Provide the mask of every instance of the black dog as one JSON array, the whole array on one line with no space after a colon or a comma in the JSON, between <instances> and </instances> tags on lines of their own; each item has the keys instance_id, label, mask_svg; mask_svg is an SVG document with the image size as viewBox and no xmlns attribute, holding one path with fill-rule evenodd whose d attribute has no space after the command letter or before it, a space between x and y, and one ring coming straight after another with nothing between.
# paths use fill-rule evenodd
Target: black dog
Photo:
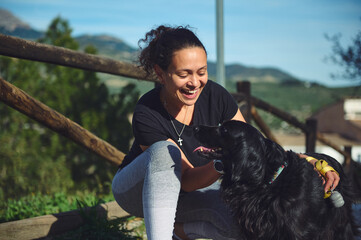
<instances>
[{"instance_id":1,"label":"black dog","mask_svg":"<svg viewBox=\"0 0 361 240\"><path fill-rule=\"evenodd\" d=\"M353 196L341 166L335 159L323 154L306 154L315 158L326 160L340 175L340 182L336 189L343 197L345 204L337 209L328 198L324 199L324 186L321 178L312 165L304 159L300 159L297 154L291 151L285 151L281 146L266 138L255 128L248 124L238 121L229 121L218 127L199 126L194 128L195 136L204 147L197 149L200 154L209 159L221 159L224 165L224 174L222 178L221 189L222 195L225 201L230 207L240 227L240 231L245 239L300 239L309 240L318 239L323 240L330 239L353 239L358 234L351 208ZM279 170L279 175L274 175Z\"/></svg>"}]
</instances>

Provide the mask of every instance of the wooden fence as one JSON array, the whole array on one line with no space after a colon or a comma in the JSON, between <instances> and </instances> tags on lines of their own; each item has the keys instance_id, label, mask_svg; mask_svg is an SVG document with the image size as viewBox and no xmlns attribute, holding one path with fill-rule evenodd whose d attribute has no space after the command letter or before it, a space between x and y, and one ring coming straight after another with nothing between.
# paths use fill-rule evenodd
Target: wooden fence
<instances>
[{"instance_id":1,"label":"wooden fence","mask_svg":"<svg viewBox=\"0 0 361 240\"><path fill-rule=\"evenodd\" d=\"M21 220L9 222L4 223L0 224L0 240L10 240L33 239L37 239L47 237L55 236L66 232L72 230L76 229L83 224L83 220L81 215L78 210L70 211L56 214L48 215ZM114 201L99 205L96 208L97 215L100 216L105 217L110 220L111 219L124 217L130 215L120 208L118 204ZM85 209L86 212L90 209Z\"/></svg>"},{"instance_id":2,"label":"wooden fence","mask_svg":"<svg viewBox=\"0 0 361 240\"><path fill-rule=\"evenodd\" d=\"M124 62L62 48L34 42L18 38L0 34L0 55L55 64L64 66L105 73L158 83L157 79L146 76L145 72L132 64ZM71 120L32 97L22 90L11 84L0 77L0 101L15 109L82 146L113 164L117 166L122 162L125 154ZM309 119L304 123L300 122L293 116L251 95L249 82L239 82L237 86L237 93L232 94L239 104L247 122L253 120L267 137L278 142L255 108L258 108L275 115L293 126L302 130L306 136L306 152L314 152L317 140L333 148L344 156L348 165L352 161L350 153L343 150L335 144L327 140L321 133L317 132L317 122L313 119ZM77 211L72 211L64 213L55 214L0 224L0 239L33 239L56 235L76 228L82 224L82 220ZM101 215L107 210L109 218L114 217L121 217L127 215L114 201L98 207Z\"/></svg>"}]
</instances>

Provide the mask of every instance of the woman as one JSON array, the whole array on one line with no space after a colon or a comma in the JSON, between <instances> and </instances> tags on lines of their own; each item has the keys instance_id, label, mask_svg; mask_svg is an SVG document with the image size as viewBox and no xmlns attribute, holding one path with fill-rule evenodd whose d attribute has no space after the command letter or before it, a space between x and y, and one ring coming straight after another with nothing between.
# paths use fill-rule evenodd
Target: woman
<instances>
[{"instance_id":1,"label":"woman","mask_svg":"<svg viewBox=\"0 0 361 240\"><path fill-rule=\"evenodd\" d=\"M184 27L173 27L160 26L146 34L145 38L140 41L146 44L139 57L139 61L148 74L155 73L161 83L161 87L155 88L144 95L137 104L133 117L133 129L135 140L129 153L124 160L114 178L112 186L113 193L118 204L130 214L144 218L148 239L155 240L184 239L206 238L217 239L237 239L238 232L230 213L219 197L219 184L217 180L221 174L220 168L216 170L213 163L199 157L192 151L199 145L193 137L192 126L201 124L206 125L217 125L222 122L230 119L244 121L243 117L231 95L223 88L217 84L208 80L206 51L203 45L193 32Z\"/></svg>"}]
</instances>

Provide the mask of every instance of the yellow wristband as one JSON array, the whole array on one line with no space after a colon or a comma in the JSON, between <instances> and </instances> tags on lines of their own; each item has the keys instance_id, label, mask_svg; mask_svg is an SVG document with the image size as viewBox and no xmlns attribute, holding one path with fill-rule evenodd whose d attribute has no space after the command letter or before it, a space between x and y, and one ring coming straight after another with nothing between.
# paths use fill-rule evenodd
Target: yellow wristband
<instances>
[{"instance_id":1,"label":"yellow wristband","mask_svg":"<svg viewBox=\"0 0 361 240\"><path fill-rule=\"evenodd\" d=\"M311 156L304 158L309 162L312 160L317 160L315 161L319 160L313 157L309 157Z\"/></svg>"},{"instance_id":2,"label":"yellow wristband","mask_svg":"<svg viewBox=\"0 0 361 240\"><path fill-rule=\"evenodd\" d=\"M319 171L321 175L325 177L326 173L326 172L331 171L335 172L338 176L339 175L337 171L332 167L328 165L328 163L324 160L320 159L322 160L318 160L315 165L317 170Z\"/></svg>"},{"instance_id":3,"label":"yellow wristband","mask_svg":"<svg viewBox=\"0 0 361 240\"><path fill-rule=\"evenodd\" d=\"M320 172L324 177L328 171L330 171L335 172L338 176L338 172L334 170L336 169L332 168L334 167L329 166L322 168L320 171Z\"/></svg>"},{"instance_id":4,"label":"yellow wristband","mask_svg":"<svg viewBox=\"0 0 361 240\"><path fill-rule=\"evenodd\" d=\"M325 160L321 159L319 160L315 163L315 166L318 171L321 171L322 169L323 168L327 166L328 166L328 164Z\"/></svg>"}]
</instances>

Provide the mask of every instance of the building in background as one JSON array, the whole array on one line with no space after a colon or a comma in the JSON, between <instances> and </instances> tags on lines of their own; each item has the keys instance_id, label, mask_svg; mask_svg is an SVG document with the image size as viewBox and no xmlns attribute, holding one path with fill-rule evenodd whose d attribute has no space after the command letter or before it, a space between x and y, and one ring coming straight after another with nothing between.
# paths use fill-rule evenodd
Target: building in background
<instances>
[{"instance_id":1,"label":"building in background","mask_svg":"<svg viewBox=\"0 0 361 240\"><path fill-rule=\"evenodd\" d=\"M310 117L317 119L317 130L325 136L328 140L337 145L342 149L346 146L352 146L352 159L361 163L361 98L351 98L349 99L345 99L325 107L321 109ZM277 135L276 138L286 150L292 150L296 152L305 152L305 135ZM333 157L343 164L344 157L339 153L333 149L317 141L316 148L316 152L324 153Z\"/></svg>"},{"instance_id":2,"label":"building in background","mask_svg":"<svg viewBox=\"0 0 361 240\"><path fill-rule=\"evenodd\" d=\"M361 98L355 99L345 99L325 107L320 110L310 117L317 119L318 125L318 131L324 134L329 133L335 134L339 134L343 138L354 141L361 142Z\"/></svg>"}]
</instances>

